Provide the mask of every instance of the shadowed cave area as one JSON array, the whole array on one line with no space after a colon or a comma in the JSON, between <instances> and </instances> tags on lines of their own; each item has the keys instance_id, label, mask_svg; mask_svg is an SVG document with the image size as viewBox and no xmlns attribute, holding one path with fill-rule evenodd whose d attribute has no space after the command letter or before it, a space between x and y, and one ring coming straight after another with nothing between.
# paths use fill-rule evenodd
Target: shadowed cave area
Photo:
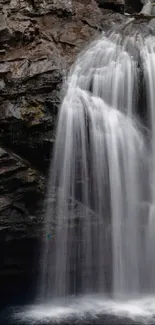
<instances>
[{"instance_id":1,"label":"shadowed cave area","mask_svg":"<svg viewBox=\"0 0 155 325\"><path fill-rule=\"evenodd\" d=\"M125 0L125 4L126 10L127 12L132 14L132 13L136 12L137 13L141 11L143 5L140 0Z\"/></svg>"},{"instance_id":2,"label":"shadowed cave area","mask_svg":"<svg viewBox=\"0 0 155 325\"><path fill-rule=\"evenodd\" d=\"M100 8L114 10L112 11L123 13L125 9L125 11L131 14L140 12L143 6L140 0L132 0L118 1L100 0L96 0Z\"/></svg>"}]
</instances>

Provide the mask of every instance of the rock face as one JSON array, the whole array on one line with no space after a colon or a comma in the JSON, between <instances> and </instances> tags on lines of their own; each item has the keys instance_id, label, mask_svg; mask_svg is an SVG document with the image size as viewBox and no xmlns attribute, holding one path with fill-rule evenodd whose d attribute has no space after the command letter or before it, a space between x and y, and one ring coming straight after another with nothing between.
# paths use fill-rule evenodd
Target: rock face
<instances>
[{"instance_id":1,"label":"rock face","mask_svg":"<svg viewBox=\"0 0 155 325\"><path fill-rule=\"evenodd\" d=\"M45 191L45 178L42 173L46 174L55 135L55 127L58 110L62 95L60 91L63 80L67 77L68 70L78 54L89 42L98 37L102 30L108 31L127 19L119 13L124 11L125 5L124 0L19 0L0 0L0 190L0 241L3 248L0 258L1 262L0 274L6 274L8 269L17 274L25 270L30 274L34 264L32 259L38 250L38 241L41 241L43 220L43 203Z\"/></svg>"},{"instance_id":2,"label":"rock face","mask_svg":"<svg viewBox=\"0 0 155 325\"><path fill-rule=\"evenodd\" d=\"M38 256L40 248L40 239L44 237L42 233L43 225L43 195L45 191L45 186L44 177L32 167L29 163L13 153L7 150L0 148L0 243L1 247L0 256L0 289L4 297L4 301L8 302L8 297L12 295L15 297L16 292L27 280L30 284L31 277L37 273L38 267L36 260Z\"/></svg>"},{"instance_id":3,"label":"rock face","mask_svg":"<svg viewBox=\"0 0 155 325\"><path fill-rule=\"evenodd\" d=\"M49 160L49 154L54 138L54 131L55 122L61 97L60 89L63 81L66 77L68 69L81 49L98 36L102 29L108 30L116 24L122 22L124 18L119 14L105 8L113 8L113 6L124 8L124 0L83 0L85 1L68 0L24 1L19 1L11 0L10 2L1 0L2 4L0 16L0 103L1 107L0 114L0 139L1 143L35 164L43 169L45 162ZM111 7L107 7L107 4L114 5Z\"/></svg>"},{"instance_id":4,"label":"rock face","mask_svg":"<svg viewBox=\"0 0 155 325\"><path fill-rule=\"evenodd\" d=\"M15 237L16 239L19 237L33 237L37 235L37 231L38 225L42 224L43 219L41 211L43 210L43 194L45 189L44 178L41 174L34 169L27 161L25 161L11 152L9 152L4 149L0 148L0 241L2 234L6 241L8 241Z\"/></svg>"},{"instance_id":5,"label":"rock face","mask_svg":"<svg viewBox=\"0 0 155 325\"><path fill-rule=\"evenodd\" d=\"M2 144L10 148L27 159L38 165L42 168L49 159L49 154L54 138L53 132L61 94L60 90L63 79L67 76L68 69L75 59L76 56L84 46L97 37L103 28L107 30L115 24L115 21L121 21L122 17L106 10L104 12L100 10L95 0L73 1L66 0L26 1L19 1L11 0L10 2L1 0L3 4L0 15L0 103L1 107L0 114L0 139Z\"/></svg>"}]
</instances>

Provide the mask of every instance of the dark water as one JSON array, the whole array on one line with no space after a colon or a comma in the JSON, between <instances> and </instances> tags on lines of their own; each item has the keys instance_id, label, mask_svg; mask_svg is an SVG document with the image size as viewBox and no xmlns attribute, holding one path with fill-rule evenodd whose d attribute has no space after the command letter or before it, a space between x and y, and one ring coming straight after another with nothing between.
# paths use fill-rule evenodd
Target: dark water
<instances>
[{"instance_id":1,"label":"dark water","mask_svg":"<svg viewBox=\"0 0 155 325\"><path fill-rule=\"evenodd\" d=\"M15 324L11 319L13 313L17 306L21 307L30 303L31 304L34 300L36 293L36 289L35 291L36 284L32 275L25 276L27 275L23 274L24 275L16 274L18 275L13 274L11 275L0 276L0 325L8 325Z\"/></svg>"}]
</instances>

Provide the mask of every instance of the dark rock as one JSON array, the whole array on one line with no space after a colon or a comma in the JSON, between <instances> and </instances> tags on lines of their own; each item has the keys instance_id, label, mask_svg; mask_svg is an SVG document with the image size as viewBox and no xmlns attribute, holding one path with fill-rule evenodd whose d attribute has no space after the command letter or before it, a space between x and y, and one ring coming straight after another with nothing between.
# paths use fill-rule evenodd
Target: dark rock
<instances>
[{"instance_id":1,"label":"dark rock","mask_svg":"<svg viewBox=\"0 0 155 325\"><path fill-rule=\"evenodd\" d=\"M103 8L112 10L118 12L123 13L125 5L125 4L124 0L96 0L100 8Z\"/></svg>"},{"instance_id":2,"label":"dark rock","mask_svg":"<svg viewBox=\"0 0 155 325\"><path fill-rule=\"evenodd\" d=\"M44 177L33 168L25 161L19 157L1 148L0 149L0 216L0 237L3 231L3 237L5 233L5 241L12 237L27 237L40 236L41 227L38 228L38 225L43 224L43 210L44 186ZM20 231L18 236L18 230Z\"/></svg>"},{"instance_id":3,"label":"dark rock","mask_svg":"<svg viewBox=\"0 0 155 325\"><path fill-rule=\"evenodd\" d=\"M43 219L44 214L43 207L45 187L44 177L27 162L11 152L4 149L0 148L0 243L1 247L0 260L0 290L4 295L4 303L8 303L8 295L12 294L16 295L16 289L18 291L27 279L29 283L26 290L28 290L28 288L31 283L31 277L36 277L38 270L38 266L37 262L39 257L40 247L41 240L43 236ZM13 293L12 290L13 282L15 285ZM20 284L18 288L18 283Z\"/></svg>"},{"instance_id":4,"label":"dark rock","mask_svg":"<svg viewBox=\"0 0 155 325\"><path fill-rule=\"evenodd\" d=\"M59 105L61 100L61 95L60 91L63 80L66 76L69 68L82 48L98 36L101 30L107 30L122 19L121 15L112 13L106 10L105 12L100 10L95 0L75 1L55 1L49 0L43 1L20 1L12 0L7 2L3 9L2 29L6 28L8 37L2 38L2 43L4 54L1 53L0 64L0 103L1 107L0 116L0 142L36 165L40 168L47 168L51 148L53 144L55 123Z\"/></svg>"},{"instance_id":5,"label":"dark rock","mask_svg":"<svg viewBox=\"0 0 155 325\"><path fill-rule=\"evenodd\" d=\"M142 4L141 0L125 0L125 7L127 12L131 14L135 13L135 12L139 13L141 10L143 5Z\"/></svg>"}]
</instances>

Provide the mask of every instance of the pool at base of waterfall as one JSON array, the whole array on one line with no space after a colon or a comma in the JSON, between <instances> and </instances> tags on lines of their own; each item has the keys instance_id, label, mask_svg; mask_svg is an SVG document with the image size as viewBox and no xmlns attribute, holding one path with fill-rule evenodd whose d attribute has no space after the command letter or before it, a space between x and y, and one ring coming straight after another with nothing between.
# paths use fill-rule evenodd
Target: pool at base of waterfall
<instances>
[{"instance_id":1,"label":"pool at base of waterfall","mask_svg":"<svg viewBox=\"0 0 155 325\"><path fill-rule=\"evenodd\" d=\"M96 295L90 296L74 297L70 297L67 302L60 301L48 301L48 303L36 304L25 306L10 307L4 310L3 311L0 316L0 324L7 325L48 325L46 324L55 325L57 324L62 325L83 325L87 324L94 325L105 325L146 324L155 324L155 296L148 296L137 298L137 297L130 299L120 299L116 301L108 299L102 296Z\"/></svg>"}]
</instances>

